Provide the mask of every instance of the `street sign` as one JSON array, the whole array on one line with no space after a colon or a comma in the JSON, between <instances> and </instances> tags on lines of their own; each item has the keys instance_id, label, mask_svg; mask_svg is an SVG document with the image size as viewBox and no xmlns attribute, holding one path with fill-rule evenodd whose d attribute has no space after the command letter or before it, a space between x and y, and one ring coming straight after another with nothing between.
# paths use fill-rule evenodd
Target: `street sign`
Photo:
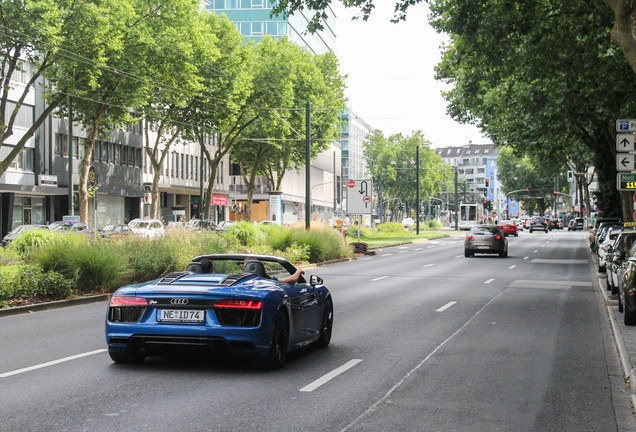
<instances>
[{"instance_id":1,"label":"street sign","mask_svg":"<svg viewBox=\"0 0 636 432\"><path fill-rule=\"evenodd\" d=\"M636 167L636 154L632 153L620 153L616 155L616 171L634 171Z\"/></svg>"},{"instance_id":2,"label":"street sign","mask_svg":"<svg viewBox=\"0 0 636 432\"><path fill-rule=\"evenodd\" d=\"M616 121L616 128L617 132L631 132L636 131L636 119L620 119Z\"/></svg>"},{"instance_id":3,"label":"street sign","mask_svg":"<svg viewBox=\"0 0 636 432\"><path fill-rule=\"evenodd\" d=\"M622 191L636 191L636 173L617 173L617 190Z\"/></svg>"},{"instance_id":4,"label":"street sign","mask_svg":"<svg viewBox=\"0 0 636 432\"><path fill-rule=\"evenodd\" d=\"M634 140L635 134L616 134L616 150L619 152L628 152L635 151Z\"/></svg>"},{"instance_id":5,"label":"street sign","mask_svg":"<svg viewBox=\"0 0 636 432\"><path fill-rule=\"evenodd\" d=\"M369 178L368 180L349 180L347 183L347 193L346 210L349 215L361 215L372 214L372 182Z\"/></svg>"}]
</instances>

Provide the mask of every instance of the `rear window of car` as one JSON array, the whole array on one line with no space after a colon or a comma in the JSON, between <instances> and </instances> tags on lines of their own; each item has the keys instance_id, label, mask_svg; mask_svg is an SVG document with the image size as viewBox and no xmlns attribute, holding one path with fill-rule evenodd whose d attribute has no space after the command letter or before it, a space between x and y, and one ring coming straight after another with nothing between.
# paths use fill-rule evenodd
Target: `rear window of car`
<instances>
[{"instance_id":1,"label":"rear window of car","mask_svg":"<svg viewBox=\"0 0 636 432\"><path fill-rule=\"evenodd\" d=\"M495 227L484 227L480 226L478 227L474 227L473 230L473 234L478 235L491 235L498 234L499 230Z\"/></svg>"}]
</instances>

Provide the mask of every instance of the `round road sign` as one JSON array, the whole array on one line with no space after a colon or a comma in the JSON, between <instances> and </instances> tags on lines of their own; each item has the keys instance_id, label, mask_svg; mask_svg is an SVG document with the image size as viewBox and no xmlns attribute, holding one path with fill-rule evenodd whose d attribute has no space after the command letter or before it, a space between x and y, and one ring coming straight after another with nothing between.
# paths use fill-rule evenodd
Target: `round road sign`
<instances>
[{"instance_id":1,"label":"round road sign","mask_svg":"<svg viewBox=\"0 0 636 432\"><path fill-rule=\"evenodd\" d=\"M354 188L355 186L355 181L353 180L348 180L348 182L347 186L350 188Z\"/></svg>"}]
</instances>

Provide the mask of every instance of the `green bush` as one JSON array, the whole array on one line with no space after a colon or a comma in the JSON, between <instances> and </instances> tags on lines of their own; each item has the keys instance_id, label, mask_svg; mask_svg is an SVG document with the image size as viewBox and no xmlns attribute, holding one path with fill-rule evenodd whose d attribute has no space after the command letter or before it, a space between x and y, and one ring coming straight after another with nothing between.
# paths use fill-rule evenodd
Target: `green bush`
<instances>
[{"instance_id":1,"label":"green bush","mask_svg":"<svg viewBox=\"0 0 636 432\"><path fill-rule=\"evenodd\" d=\"M241 246L255 246L263 238L262 231L257 229L257 226L252 222L246 221L242 221L234 224L227 229L224 234L225 237L234 237Z\"/></svg>"},{"instance_id":2,"label":"green bush","mask_svg":"<svg viewBox=\"0 0 636 432\"><path fill-rule=\"evenodd\" d=\"M376 227L380 233L399 233L404 232L404 227L401 223L397 222L386 222L381 224L380 224Z\"/></svg>"},{"instance_id":3,"label":"green bush","mask_svg":"<svg viewBox=\"0 0 636 432\"><path fill-rule=\"evenodd\" d=\"M127 273L122 283L134 283L156 279L170 272L184 270L187 264L186 261L189 263L192 256L184 257L180 257L176 255L176 251L179 247L178 242L178 238L172 237L166 237L151 239L134 236L130 236L118 245L122 255L126 258Z\"/></svg>"},{"instance_id":4,"label":"green bush","mask_svg":"<svg viewBox=\"0 0 636 432\"><path fill-rule=\"evenodd\" d=\"M344 242L334 229L329 227L309 230L298 228L290 229L293 243L301 244L308 247L309 261L313 263L331 260L337 258L344 256L348 256Z\"/></svg>"},{"instance_id":5,"label":"green bush","mask_svg":"<svg viewBox=\"0 0 636 432\"><path fill-rule=\"evenodd\" d=\"M64 234L58 233L43 229L33 229L25 232L10 243L7 248L16 252L23 258L28 259L33 252L52 243L58 238L65 235Z\"/></svg>"},{"instance_id":6,"label":"green bush","mask_svg":"<svg viewBox=\"0 0 636 432\"><path fill-rule=\"evenodd\" d=\"M110 246L110 242L88 240L85 235L63 234L58 236L45 247L41 247L32 253L33 261L39 264L44 271L54 271L59 273L69 280L73 281L79 292L94 292L104 290L109 290L118 285L125 272L126 266L126 259Z\"/></svg>"},{"instance_id":7,"label":"green bush","mask_svg":"<svg viewBox=\"0 0 636 432\"><path fill-rule=\"evenodd\" d=\"M15 300L37 297L44 298L48 300L52 300L68 298L72 294L74 285L72 281L65 278L60 274L52 271L45 272L36 265L16 265L0 268L0 301Z\"/></svg>"}]
</instances>

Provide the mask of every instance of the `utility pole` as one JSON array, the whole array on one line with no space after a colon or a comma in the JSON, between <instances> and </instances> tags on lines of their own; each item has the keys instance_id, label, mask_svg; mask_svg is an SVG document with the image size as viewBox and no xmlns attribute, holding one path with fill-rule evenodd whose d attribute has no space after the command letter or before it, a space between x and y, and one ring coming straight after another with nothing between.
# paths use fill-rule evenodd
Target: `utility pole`
<instances>
[{"instance_id":1,"label":"utility pole","mask_svg":"<svg viewBox=\"0 0 636 432\"><path fill-rule=\"evenodd\" d=\"M420 194L420 161L419 144L416 148L416 180L417 184L416 193L416 202L417 202L416 206L417 210L416 217L416 235L419 235L420 227L420 215L421 211Z\"/></svg>"},{"instance_id":2,"label":"utility pole","mask_svg":"<svg viewBox=\"0 0 636 432\"><path fill-rule=\"evenodd\" d=\"M74 196L73 173L73 126L72 103L72 97L68 96L68 163L68 178L69 190L68 194L69 210L69 215L74 216Z\"/></svg>"},{"instance_id":3,"label":"utility pole","mask_svg":"<svg viewBox=\"0 0 636 432\"><path fill-rule=\"evenodd\" d=\"M308 101L306 104L306 164L305 168L306 172L306 187L305 218L305 222L306 230L309 230L311 225L311 189L310 185L311 155L311 118L310 109L311 105Z\"/></svg>"}]
</instances>

